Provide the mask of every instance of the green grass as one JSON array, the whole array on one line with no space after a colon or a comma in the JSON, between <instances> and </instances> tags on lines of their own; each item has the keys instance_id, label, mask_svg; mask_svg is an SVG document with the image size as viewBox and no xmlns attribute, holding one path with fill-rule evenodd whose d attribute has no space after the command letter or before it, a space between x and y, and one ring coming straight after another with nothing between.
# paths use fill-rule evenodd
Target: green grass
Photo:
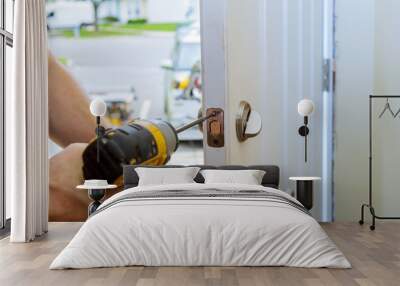
<instances>
[{"instance_id":1,"label":"green grass","mask_svg":"<svg viewBox=\"0 0 400 286\"><path fill-rule=\"evenodd\" d=\"M147 31L151 31L170 32L175 32L179 24L177 23L161 23L147 24L149 23L141 24L137 23L135 24L127 24L121 25L121 27L129 29Z\"/></svg>"},{"instance_id":2,"label":"green grass","mask_svg":"<svg viewBox=\"0 0 400 286\"><path fill-rule=\"evenodd\" d=\"M175 32L179 23L158 23L154 24L140 23L134 23L122 24L109 23L105 24L99 24L99 31L95 31L91 29L84 28L80 30L80 38L90 38L109 37L118 36L137 35L147 31L170 32ZM69 38L74 37L74 32L70 30L66 30L61 32L62 36Z\"/></svg>"},{"instance_id":3,"label":"green grass","mask_svg":"<svg viewBox=\"0 0 400 286\"><path fill-rule=\"evenodd\" d=\"M106 30L100 29L100 30L96 32L91 30L81 29L80 34L80 38L94 38L109 37L118 36L137 35L141 33L137 31L131 31L111 30ZM70 38L74 37L74 32L70 30L66 30L61 33L65 37Z\"/></svg>"}]
</instances>

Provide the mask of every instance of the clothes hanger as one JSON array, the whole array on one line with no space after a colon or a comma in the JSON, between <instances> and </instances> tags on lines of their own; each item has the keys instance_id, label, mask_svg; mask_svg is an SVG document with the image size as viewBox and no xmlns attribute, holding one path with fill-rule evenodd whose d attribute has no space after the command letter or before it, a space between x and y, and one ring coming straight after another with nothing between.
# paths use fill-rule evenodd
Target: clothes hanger
<instances>
[{"instance_id":1,"label":"clothes hanger","mask_svg":"<svg viewBox=\"0 0 400 286\"><path fill-rule=\"evenodd\" d=\"M396 113L395 113L394 117L396 118L400 113L400 107Z\"/></svg>"},{"instance_id":2,"label":"clothes hanger","mask_svg":"<svg viewBox=\"0 0 400 286\"><path fill-rule=\"evenodd\" d=\"M389 100L387 97L386 100L385 106L383 110L380 114L378 118L381 118L384 114L387 111L385 110L389 110L389 111L394 118L396 117L400 110L396 112L396 116L395 114L392 110L390 106Z\"/></svg>"}]
</instances>

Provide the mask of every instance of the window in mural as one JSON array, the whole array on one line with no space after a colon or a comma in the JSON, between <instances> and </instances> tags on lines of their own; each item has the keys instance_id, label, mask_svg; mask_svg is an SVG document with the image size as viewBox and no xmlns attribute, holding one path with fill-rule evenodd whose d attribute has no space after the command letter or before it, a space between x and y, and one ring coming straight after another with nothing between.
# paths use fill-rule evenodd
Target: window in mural
<instances>
[{"instance_id":1,"label":"window in mural","mask_svg":"<svg viewBox=\"0 0 400 286\"><path fill-rule=\"evenodd\" d=\"M172 127L179 127L198 118L202 103L200 45L199 0L98 0L76 1L53 0L46 3L47 14L49 50L50 169L50 220L80 220L87 217L87 193L74 190L85 179L105 179L110 184L119 184L122 173L121 164L203 164L203 133L196 127L179 134L178 140L168 132ZM88 106L94 99L105 103L106 113L101 119L101 140L96 141L96 120ZM162 144L149 126L149 122L163 132L169 134ZM65 209L65 205L77 205L75 212ZM178 149L172 148L179 145Z\"/></svg>"}]
</instances>

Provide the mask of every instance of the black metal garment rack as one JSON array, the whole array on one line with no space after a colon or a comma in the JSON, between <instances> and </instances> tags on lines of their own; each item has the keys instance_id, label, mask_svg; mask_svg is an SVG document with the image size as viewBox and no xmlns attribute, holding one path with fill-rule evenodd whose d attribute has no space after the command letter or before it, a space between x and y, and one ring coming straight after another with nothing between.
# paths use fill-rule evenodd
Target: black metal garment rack
<instances>
[{"instance_id":1,"label":"black metal garment rack","mask_svg":"<svg viewBox=\"0 0 400 286\"><path fill-rule=\"evenodd\" d=\"M376 215L375 210L373 206L372 193L373 189L372 184L372 175L373 171L372 162L373 157L372 156L372 127L373 120L372 119L372 108L373 100L377 98L382 99L396 98L400 98L400 95L370 95L369 98L369 200L368 204L363 203L361 207L361 218L359 222L360 225L364 224L364 209L365 207L369 208L372 218L372 224L370 227L371 230L375 230L375 220L378 219L385 220L400 219L400 217L385 217Z\"/></svg>"}]
</instances>

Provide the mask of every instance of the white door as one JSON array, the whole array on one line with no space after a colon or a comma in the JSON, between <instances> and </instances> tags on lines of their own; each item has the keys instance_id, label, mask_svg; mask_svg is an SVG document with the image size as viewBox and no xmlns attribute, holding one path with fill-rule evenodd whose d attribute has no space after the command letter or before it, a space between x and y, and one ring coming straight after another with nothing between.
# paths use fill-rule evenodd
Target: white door
<instances>
[{"instance_id":1,"label":"white door","mask_svg":"<svg viewBox=\"0 0 400 286\"><path fill-rule=\"evenodd\" d=\"M313 212L316 218L326 221L331 220L331 181L331 131L332 115L330 93L323 91L324 23L324 8L331 14L331 1L309 0L251 0L247 1L235 0L203 0L201 9L202 20L204 95L205 107L222 107L225 112L225 147L220 149L205 147L205 164L275 164L281 168L281 190L290 191L296 187L288 181L288 176L309 175L322 177L323 180L315 185L315 195ZM235 118L240 100L245 100L262 115L263 129L258 136L241 143L237 140L235 130ZM309 152L308 162L304 163L304 139L298 135L297 130L304 120L297 114L297 102L305 97L313 100L316 108L310 119ZM329 49L324 54L329 55Z\"/></svg>"}]
</instances>

